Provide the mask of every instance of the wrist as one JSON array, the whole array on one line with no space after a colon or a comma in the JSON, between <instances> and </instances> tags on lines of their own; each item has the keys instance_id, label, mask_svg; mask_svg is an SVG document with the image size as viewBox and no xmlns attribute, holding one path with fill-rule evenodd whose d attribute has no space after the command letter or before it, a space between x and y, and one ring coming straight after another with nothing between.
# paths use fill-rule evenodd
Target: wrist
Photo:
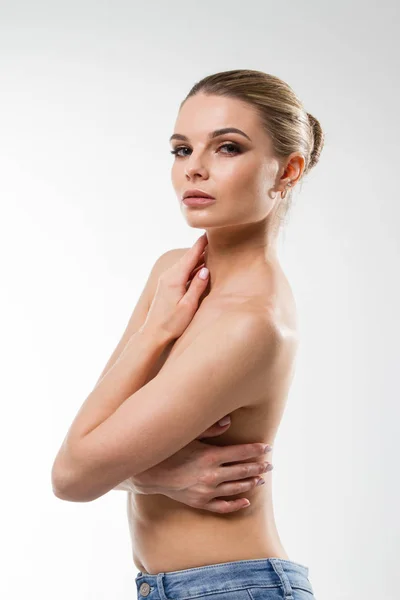
<instances>
[{"instance_id":1,"label":"wrist","mask_svg":"<svg viewBox=\"0 0 400 600\"><path fill-rule=\"evenodd\" d=\"M161 351L170 344L173 340L170 334L161 328L153 328L150 324L144 323L141 328L137 331L144 343L149 345L155 347Z\"/></svg>"}]
</instances>

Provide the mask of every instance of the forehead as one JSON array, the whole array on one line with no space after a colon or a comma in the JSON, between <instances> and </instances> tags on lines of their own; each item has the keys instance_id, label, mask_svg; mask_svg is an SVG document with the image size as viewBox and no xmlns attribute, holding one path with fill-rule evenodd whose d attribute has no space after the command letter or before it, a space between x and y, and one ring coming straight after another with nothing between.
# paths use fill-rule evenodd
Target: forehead
<instances>
[{"instance_id":1,"label":"forehead","mask_svg":"<svg viewBox=\"0 0 400 600\"><path fill-rule=\"evenodd\" d=\"M254 141L260 137L261 131L259 118L253 107L243 101L237 99L199 93L187 99L181 108L179 112L175 123L174 132L185 135L190 138L206 138L211 131L226 127L235 127L242 130Z\"/></svg>"}]
</instances>

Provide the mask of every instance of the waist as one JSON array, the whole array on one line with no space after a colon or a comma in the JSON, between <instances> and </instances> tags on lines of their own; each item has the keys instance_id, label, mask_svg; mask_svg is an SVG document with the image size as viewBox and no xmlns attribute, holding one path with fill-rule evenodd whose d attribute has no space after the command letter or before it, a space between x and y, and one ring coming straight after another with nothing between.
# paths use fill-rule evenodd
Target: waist
<instances>
[{"instance_id":1,"label":"waist","mask_svg":"<svg viewBox=\"0 0 400 600\"><path fill-rule=\"evenodd\" d=\"M287 559L288 557L279 537L271 508L267 506L256 506L255 502L251 506L240 511L224 514L191 508L180 503L160 501L165 510L162 510L155 496L149 501L149 496L131 497L128 507L128 514L134 562L139 571L150 573L181 570L206 565L248 559L275 557Z\"/></svg>"},{"instance_id":2,"label":"waist","mask_svg":"<svg viewBox=\"0 0 400 600\"><path fill-rule=\"evenodd\" d=\"M289 598L293 597L292 590L301 589L313 594L313 589L308 577L309 570L307 566L297 562L275 557L246 560L241 560L202 566L188 569L150 574L145 574L140 571L135 579L139 598L146 596L153 592L152 598L174 598L174 600L208 597L209 594L229 592L250 591L249 597L268 598L268 592L272 594L274 588L279 588L283 593L282 597Z\"/></svg>"}]
</instances>

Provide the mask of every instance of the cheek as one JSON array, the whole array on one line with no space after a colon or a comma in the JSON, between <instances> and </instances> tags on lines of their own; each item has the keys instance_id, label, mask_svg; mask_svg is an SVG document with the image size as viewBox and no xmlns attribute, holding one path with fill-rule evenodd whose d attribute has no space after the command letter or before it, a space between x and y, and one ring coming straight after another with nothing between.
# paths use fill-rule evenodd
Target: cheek
<instances>
[{"instance_id":1,"label":"cheek","mask_svg":"<svg viewBox=\"0 0 400 600\"><path fill-rule=\"evenodd\" d=\"M265 169L253 161L238 166L230 165L224 172L224 191L231 197L236 198L247 204L248 208L263 210L266 206L265 203L268 198L269 181L267 179Z\"/></svg>"},{"instance_id":2,"label":"cheek","mask_svg":"<svg viewBox=\"0 0 400 600\"><path fill-rule=\"evenodd\" d=\"M264 165L254 161L250 162L239 165L233 165L232 163L224 169L223 178L217 185L217 190L219 185L224 198L234 202L236 218L240 221L258 221L266 217L274 205L268 194L271 185L270 174Z\"/></svg>"},{"instance_id":3,"label":"cheek","mask_svg":"<svg viewBox=\"0 0 400 600\"><path fill-rule=\"evenodd\" d=\"M182 183L185 179L184 175L184 171L175 162L171 168L170 177L172 184L173 187L176 192L181 191L182 187Z\"/></svg>"},{"instance_id":4,"label":"cheek","mask_svg":"<svg viewBox=\"0 0 400 600\"><path fill-rule=\"evenodd\" d=\"M178 177L179 173L181 169L179 169L177 164L175 159L175 161L172 165L171 170L171 177L172 181L176 180Z\"/></svg>"},{"instance_id":5,"label":"cheek","mask_svg":"<svg viewBox=\"0 0 400 600\"><path fill-rule=\"evenodd\" d=\"M219 165L216 176L226 192L227 191L231 195L242 197L244 195L253 195L257 192L258 186L258 182L260 178L258 172L259 166L252 161L246 160L244 157L243 160L226 160L225 164Z\"/></svg>"}]
</instances>

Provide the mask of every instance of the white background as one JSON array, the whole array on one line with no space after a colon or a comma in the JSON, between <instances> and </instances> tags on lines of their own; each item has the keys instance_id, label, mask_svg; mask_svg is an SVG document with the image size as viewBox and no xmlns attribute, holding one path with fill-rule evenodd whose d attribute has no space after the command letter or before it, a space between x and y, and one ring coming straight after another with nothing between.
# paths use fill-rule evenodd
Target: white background
<instances>
[{"instance_id":1,"label":"white background","mask_svg":"<svg viewBox=\"0 0 400 600\"><path fill-rule=\"evenodd\" d=\"M399 291L398 108L399 104L398 51L399 4L392 2L220 2L48 1L0 1L0 197L2 412L0 436L2 465L1 530L2 559L1 597L70 600L136 598L124 492L111 492L91 503L65 503L51 493L50 466L69 426L100 374L121 335L156 258L170 248L191 246L202 231L190 228L184 219L169 176L173 160L167 138L172 134L179 104L194 83L210 73L237 68L257 69L279 76L291 85L307 109L319 119L327 137L319 164L295 192L295 204L280 243L280 256L296 295L301 327L301 340L296 373L274 451L274 506L280 536L291 559L307 565L317 600L396 600L398 592L399 521L398 448L399 395Z\"/></svg>"}]
</instances>

